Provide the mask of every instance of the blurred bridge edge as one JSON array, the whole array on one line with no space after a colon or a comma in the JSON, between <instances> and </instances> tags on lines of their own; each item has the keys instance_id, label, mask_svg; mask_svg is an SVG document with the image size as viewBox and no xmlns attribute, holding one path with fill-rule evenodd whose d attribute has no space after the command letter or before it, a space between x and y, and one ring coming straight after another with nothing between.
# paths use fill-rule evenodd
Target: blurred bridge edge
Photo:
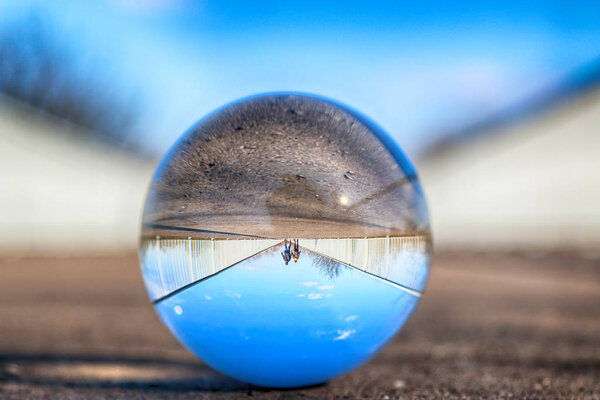
<instances>
[{"instance_id":1,"label":"blurred bridge edge","mask_svg":"<svg viewBox=\"0 0 600 400\"><path fill-rule=\"evenodd\" d=\"M109 144L88 140L92 135L82 132L86 129L41 112L0 94L0 178L2 187L0 200L0 254L86 254L131 251L136 248L143 201L156 162Z\"/></svg>"},{"instance_id":2,"label":"blurred bridge edge","mask_svg":"<svg viewBox=\"0 0 600 400\"><path fill-rule=\"evenodd\" d=\"M453 135L424 154L416 163L430 207L434 242L437 249L483 249L510 250L514 249L559 250L600 250L600 142L600 59L572 73L555 86L531 99Z\"/></svg>"}]
</instances>

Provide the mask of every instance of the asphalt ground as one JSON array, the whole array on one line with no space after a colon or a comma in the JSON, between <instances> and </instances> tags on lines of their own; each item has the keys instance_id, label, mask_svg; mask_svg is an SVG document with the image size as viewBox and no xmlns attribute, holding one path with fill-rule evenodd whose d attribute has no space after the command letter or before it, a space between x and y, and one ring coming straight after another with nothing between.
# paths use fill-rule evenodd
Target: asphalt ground
<instances>
[{"instance_id":1,"label":"asphalt ground","mask_svg":"<svg viewBox=\"0 0 600 400\"><path fill-rule=\"evenodd\" d=\"M430 280L420 305L401 333L373 360L359 369L321 386L286 391L255 388L228 378L208 368L181 347L160 322L145 292L135 256L55 258L0 258L0 399L45 398L59 399L206 398L324 398L329 399L382 398L579 398L600 399L600 254L564 253L443 253L435 257Z\"/></svg>"},{"instance_id":2,"label":"asphalt ground","mask_svg":"<svg viewBox=\"0 0 600 400\"><path fill-rule=\"evenodd\" d=\"M183 135L157 168L149 190L144 214L142 235L146 238L163 237L192 237L198 239L258 237L264 238L309 237L313 238L368 237L425 234L429 232L427 212L422 192L414 171L407 159L380 129L355 112L324 100L297 94L280 94L258 97L231 105L208 116Z\"/></svg>"}]
</instances>

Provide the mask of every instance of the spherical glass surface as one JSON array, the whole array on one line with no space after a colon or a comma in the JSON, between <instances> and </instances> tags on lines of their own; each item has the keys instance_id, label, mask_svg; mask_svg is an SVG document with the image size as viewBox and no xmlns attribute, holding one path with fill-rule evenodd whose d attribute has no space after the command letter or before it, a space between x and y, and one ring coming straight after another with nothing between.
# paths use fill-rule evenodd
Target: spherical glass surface
<instances>
[{"instance_id":1,"label":"spherical glass surface","mask_svg":"<svg viewBox=\"0 0 600 400\"><path fill-rule=\"evenodd\" d=\"M322 383L362 364L376 354L404 324L416 306L424 290L431 253L430 231L425 201L415 170L394 142L376 125L352 109L322 98L297 94L273 94L253 97L225 106L201 120L182 136L163 159L152 180L144 212L140 253L143 277L150 296L161 319L182 344L210 366L227 375L256 385L272 387L295 387Z\"/></svg>"}]
</instances>

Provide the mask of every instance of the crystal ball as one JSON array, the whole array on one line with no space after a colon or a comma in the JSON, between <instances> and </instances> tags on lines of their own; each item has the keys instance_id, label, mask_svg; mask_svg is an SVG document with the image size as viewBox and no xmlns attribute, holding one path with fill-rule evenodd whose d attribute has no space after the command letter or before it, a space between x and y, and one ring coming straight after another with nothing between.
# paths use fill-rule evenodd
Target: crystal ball
<instances>
[{"instance_id":1,"label":"crystal ball","mask_svg":"<svg viewBox=\"0 0 600 400\"><path fill-rule=\"evenodd\" d=\"M147 291L163 323L182 344L212 368L239 380L264 387L298 387L323 383L353 369L372 358L405 323L417 305L425 287L431 255L430 230L425 198L414 168L393 140L377 125L353 109L330 100L304 94L284 93L255 96L232 103L203 118L182 135L162 160L153 177L145 204L140 245L141 268Z\"/></svg>"}]
</instances>

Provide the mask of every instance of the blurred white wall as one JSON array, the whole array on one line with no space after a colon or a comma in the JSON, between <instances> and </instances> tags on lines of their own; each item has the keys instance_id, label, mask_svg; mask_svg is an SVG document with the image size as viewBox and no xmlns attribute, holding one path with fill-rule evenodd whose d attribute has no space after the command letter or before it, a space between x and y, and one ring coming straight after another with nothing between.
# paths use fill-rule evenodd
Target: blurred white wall
<instances>
[{"instance_id":1,"label":"blurred white wall","mask_svg":"<svg viewBox=\"0 0 600 400\"><path fill-rule=\"evenodd\" d=\"M429 204L435 245L439 248L525 248L600 249L600 88L590 93L495 132L487 132L470 140L457 143L444 151L432 154L416 162Z\"/></svg>"},{"instance_id":2,"label":"blurred white wall","mask_svg":"<svg viewBox=\"0 0 600 400\"><path fill-rule=\"evenodd\" d=\"M32 110L5 98L0 98L0 253L6 254L67 253L100 253L108 251L130 251L136 249L142 205L155 163L110 146L91 142L86 136L76 132L79 128L51 117L42 115L32 118Z\"/></svg>"},{"instance_id":3,"label":"blurred white wall","mask_svg":"<svg viewBox=\"0 0 600 400\"><path fill-rule=\"evenodd\" d=\"M429 203L436 248L497 249L531 248L600 249L600 89L591 93L498 131L481 134L417 161L417 166ZM31 117L32 110L0 97L0 254L99 253L135 250L144 197L156 163L106 145L95 144L77 132L77 127L48 116Z\"/></svg>"}]
</instances>

